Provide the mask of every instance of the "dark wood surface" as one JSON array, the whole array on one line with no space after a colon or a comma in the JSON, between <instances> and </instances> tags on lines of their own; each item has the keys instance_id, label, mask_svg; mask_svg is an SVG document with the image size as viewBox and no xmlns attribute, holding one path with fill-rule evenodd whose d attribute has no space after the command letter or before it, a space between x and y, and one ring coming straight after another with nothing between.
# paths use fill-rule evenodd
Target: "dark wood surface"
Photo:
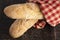
<instances>
[{"instance_id":1,"label":"dark wood surface","mask_svg":"<svg viewBox=\"0 0 60 40\"><path fill-rule=\"evenodd\" d=\"M27 1L25 0L0 0L0 40L60 40L60 34L59 36L60 32L60 29L58 28L60 28L58 24L58 26L54 28L47 24L46 25L44 29L39 30L32 27L33 28L31 28L22 36L20 38L14 39L9 35L9 29L10 25L14 22L14 20L7 17L6 16L3 11L5 7L12 4L21 3L25 3Z\"/></svg>"}]
</instances>

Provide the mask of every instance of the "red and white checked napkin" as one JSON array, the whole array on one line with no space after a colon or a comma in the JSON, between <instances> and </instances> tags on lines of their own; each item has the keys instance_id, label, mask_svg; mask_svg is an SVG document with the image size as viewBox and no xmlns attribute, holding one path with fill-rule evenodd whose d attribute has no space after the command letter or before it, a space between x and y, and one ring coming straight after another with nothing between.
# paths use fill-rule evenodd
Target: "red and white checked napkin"
<instances>
[{"instance_id":1,"label":"red and white checked napkin","mask_svg":"<svg viewBox=\"0 0 60 40\"><path fill-rule=\"evenodd\" d=\"M39 22L39 21L36 23L34 27L39 28L44 28L44 27L47 21L47 23L54 27L58 24L60 23L60 4L59 0L33 0L33 2L38 2L40 5L40 10L41 10L43 14L45 19L46 19L46 22L44 21Z\"/></svg>"}]
</instances>

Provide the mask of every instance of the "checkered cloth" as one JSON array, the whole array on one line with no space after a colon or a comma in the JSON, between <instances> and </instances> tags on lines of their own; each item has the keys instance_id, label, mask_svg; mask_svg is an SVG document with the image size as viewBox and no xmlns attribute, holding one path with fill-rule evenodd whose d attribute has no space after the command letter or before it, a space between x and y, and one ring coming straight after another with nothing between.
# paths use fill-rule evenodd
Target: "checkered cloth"
<instances>
[{"instance_id":1,"label":"checkered cloth","mask_svg":"<svg viewBox=\"0 0 60 40\"><path fill-rule=\"evenodd\" d=\"M37 2L40 3L40 9L42 12L45 18L47 23L54 27L58 24L60 23L60 4L59 0L33 0L33 2ZM34 27L39 28L43 28L44 27L46 23L43 21L39 22L39 20L35 25Z\"/></svg>"},{"instance_id":2,"label":"checkered cloth","mask_svg":"<svg viewBox=\"0 0 60 40\"><path fill-rule=\"evenodd\" d=\"M36 23L34 24L36 25L32 26L38 29L40 29L44 28L45 24L46 26L46 22L41 20L37 20L39 21Z\"/></svg>"}]
</instances>

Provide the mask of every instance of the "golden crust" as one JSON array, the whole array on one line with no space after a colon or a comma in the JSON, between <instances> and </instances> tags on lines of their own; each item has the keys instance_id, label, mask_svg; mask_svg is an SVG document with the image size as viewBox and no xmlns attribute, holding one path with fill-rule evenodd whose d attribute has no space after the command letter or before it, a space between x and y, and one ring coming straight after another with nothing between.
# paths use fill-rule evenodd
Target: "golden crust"
<instances>
[{"instance_id":1,"label":"golden crust","mask_svg":"<svg viewBox=\"0 0 60 40\"><path fill-rule=\"evenodd\" d=\"M11 5L7 7L4 9L4 13L9 17L13 19L43 19L43 17L42 13L41 13L39 8L37 4L33 3L25 3L23 4L17 4Z\"/></svg>"},{"instance_id":2,"label":"golden crust","mask_svg":"<svg viewBox=\"0 0 60 40\"><path fill-rule=\"evenodd\" d=\"M9 30L10 35L14 38L17 38L21 36L30 28L38 21L37 19L33 20L34 19L26 19L28 20L24 19L20 19L22 20L16 20L11 26Z\"/></svg>"}]
</instances>

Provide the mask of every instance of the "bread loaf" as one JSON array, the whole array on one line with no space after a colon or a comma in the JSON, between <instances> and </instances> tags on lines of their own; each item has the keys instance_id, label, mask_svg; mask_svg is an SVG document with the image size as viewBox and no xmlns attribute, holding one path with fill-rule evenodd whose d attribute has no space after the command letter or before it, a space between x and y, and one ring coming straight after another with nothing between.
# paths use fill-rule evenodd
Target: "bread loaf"
<instances>
[{"instance_id":1,"label":"bread loaf","mask_svg":"<svg viewBox=\"0 0 60 40\"><path fill-rule=\"evenodd\" d=\"M29 29L38 21L37 19L33 20L34 19L22 19L20 20L16 20L11 26L9 30L10 35L14 38L17 38L21 36Z\"/></svg>"},{"instance_id":2,"label":"bread loaf","mask_svg":"<svg viewBox=\"0 0 60 40\"><path fill-rule=\"evenodd\" d=\"M37 4L33 3L25 3L23 4L17 4L11 5L7 7L4 9L4 13L9 17L13 19L43 19L43 17L42 13L41 13L39 8Z\"/></svg>"}]
</instances>

